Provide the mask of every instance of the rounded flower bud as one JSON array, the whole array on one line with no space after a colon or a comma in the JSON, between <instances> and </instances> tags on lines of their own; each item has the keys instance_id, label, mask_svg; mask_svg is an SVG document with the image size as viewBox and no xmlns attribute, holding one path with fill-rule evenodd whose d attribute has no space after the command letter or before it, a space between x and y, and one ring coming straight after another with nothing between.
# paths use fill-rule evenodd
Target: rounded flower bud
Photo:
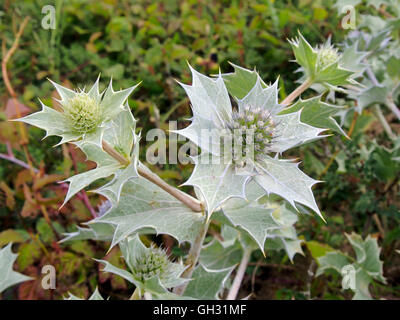
<instances>
[{"instance_id":1,"label":"rounded flower bud","mask_svg":"<svg viewBox=\"0 0 400 320\"><path fill-rule=\"evenodd\" d=\"M87 93L82 92L77 94L64 105L64 109L65 115L69 118L71 126L74 130L80 133L86 133L91 131L96 128L100 121L100 110L99 106L94 99L90 97Z\"/></svg>"},{"instance_id":2,"label":"rounded flower bud","mask_svg":"<svg viewBox=\"0 0 400 320\"><path fill-rule=\"evenodd\" d=\"M144 254L137 258L131 268L132 273L137 279L141 281L145 281L154 277L157 276L161 279L168 275L170 263L166 252L163 249L154 247L153 244Z\"/></svg>"},{"instance_id":3,"label":"rounded flower bud","mask_svg":"<svg viewBox=\"0 0 400 320\"><path fill-rule=\"evenodd\" d=\"M339 55L338 50L332 47L322 47L318 49L318 69L322 69L331 64L335 62L339 59Z\"/></svg>"}]
</instances>

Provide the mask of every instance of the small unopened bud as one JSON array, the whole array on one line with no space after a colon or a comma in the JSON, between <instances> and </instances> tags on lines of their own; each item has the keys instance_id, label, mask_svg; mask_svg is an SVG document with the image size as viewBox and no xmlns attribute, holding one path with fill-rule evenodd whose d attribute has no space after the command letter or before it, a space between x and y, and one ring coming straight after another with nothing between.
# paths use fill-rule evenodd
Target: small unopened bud
<instances>
[{"instance_id":1,"label":"small unopened bud","mask_svg":"<svg viewBox=\"0 0 400 320\"><path fill-rule=\"evenodd\" d=\"M321 70L322 69L331 64L335 62L339 59L339 55L336 48L330 47L320 47L318 51L318 66Z\"/></svg>"}]
</instances>

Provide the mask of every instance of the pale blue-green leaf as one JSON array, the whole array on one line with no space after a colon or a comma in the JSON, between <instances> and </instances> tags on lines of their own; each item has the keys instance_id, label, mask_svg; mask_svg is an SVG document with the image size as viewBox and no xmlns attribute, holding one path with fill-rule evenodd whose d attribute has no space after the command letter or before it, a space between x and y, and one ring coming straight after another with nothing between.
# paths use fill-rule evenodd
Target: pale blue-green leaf
<instances>
[{"instance_id":1,"label":"pale blue-green leaf","mask_svg":"<svg viewBox=\"0 0 400 320\"><path fill-rule=\"evenodd\" d=\"M220 241L215 238L213 241L202 248L200 256L200 263L206 267L214 270L223 269L237 265L241 260L243 253L243 249L238 241L235 241L233 245L226 247L224 247Z\"/></svg>"},{"instance_id":2,"label":"pale blue-green leaf","mask_svg":"<svg viewBox=\"0 0 400 320\"><path fill-rule=\"evenodd\" d=\"M276 237L272 238L268 238L266 242L265 249L266 252L273 250L279 251L280 250L284 250L292 263L293 263L293 259L296 254L303 254L303 249L302 251L301 245L303 241L298 239L294 240L289 239L282 237Z\"/></svg>"},{"instance_id":3,"label":"pale blue-green leaf","mask_svg":"<svg viewBox=\"0 0 400 320\"><path fill-rule=\"evenodd\" d=\"M273 209L269 209L259 202L259 198L263 196L266 192L256 183L252 181L246 186L246 198L247 200L235 198L228 201L221 207L224 214L235 227L239 227L245 230L254 240L262 251L264 250L264 244L266 239L271 231L280 228L280 226L275 220L272 215Z\"/></svg>"},{"instance_id":4,"label":"pale blue-green leaf","mask_svg":"<svg viewBox=\"0 0 400 320\"><path fill-rule=\"evenodd\" d=\"M296 209L295 201L312 209L323 219L321 212L319 210L314 198L311 187L318 182L304 174L298 167L298 163L283 160L268 158L264 158L262 162L260 160L257 164L259 172L260 173L253 178L268 194L273 193L278 195L285 199Z\"/></svg>"},{"instance_id":5,"label":"pale blue-green leaf","mask_svg":"<svg viewBox=\"0 0 400 320\"><path fill-rule=\"evenodd\" d=\"M194 212L162 189L143 178L139 177L136 179L127 181L122 189L121 194L120 201L114 206L103 216L95 219L94 221L108 223L114 225L116 228L112 244L112 247L131 234L144 228L153 228L157 233L168 234L176 238L179 242L186 241L193 242L205 218L201 213Z\"/></svg>"},{"instance_id":6,"label":"pale blue-green leaf","mask_svg":"<svg viewBox=\"0 0 400 320\"><path fill-rule=\"evenodd\" d=\"M107 166L98 167L92 170L75 175L65 180L67 182L69 182L69 186L67 194L64 201L63 205L70 200L70 198L81 190L89 185L93 182L101 178L107 177L115 173L121 165L119 163L115 163Z\"/></svg>"},{"instance_id":7,"label":"pale blue-green leaf","mask_svg":"<svg viewBox=\"0 0 400 320\"><path fill-rule=\"evenodd\" d=\"M347 137L346 133L343 130L333 117L340 111L344 108L322 102L320 99L320 96L309 99L305 100L299 99L295 104L281 111L279 115L292 113L301 110L301 116L300 118L301 122L305 123L311 126L318 128L330 129Z\"/></svg>"},{"instance_id":8,"label":"pale blue-green leaf","mask_svg":"<svg viewBox=\"0 0 400 320\"><path fill-rule=\"evenodd\" d=\"M342 86L350 84L355 84L357 83L350 78L354 76L354 72L350 70L345 69L341 67L339 61L334 63L319 71L315 76L314 81L317 82L329 85L334 87L338 86Z\"/></svg>"},{"instance_id":9,"label":"pale blue-green leaf","mask_svg":"<svg viewBox=\"0 0 400 320\"><path fill-rule=\"evenodd\" d=\"M64 234L65 238L60 241L60 243L79 240L86 240L107 241L111 241L114 235L115 229L112 225L104 223L92 223L89 228L85 228L77 227L78 230L74 232Z\"/></svg>"},{"instance_id":10,"label":"pale blue-green leaf","mask_svg":"<svg viewBox=\"0 0 400 320\"><path fill-rule=\"evenodd\" d=\"M194 271L192 275L192 279L189 283L185 291L185 295L193 298L205 300L210 300L219 299L219 294L223 290L225 282L235 267L217 270L211 270L207 268L201 264L199 264Z\"/></svg>"},{"instance_id":11,"label":"pale blue-green leaf","mask_svg":"<svg viewBox=\"0 0 400 320\"><path fill-rule=\"evenodd\" d=\"M356 77L362 73L365 69L367 64L363 63L363 62L366 57L368 54L367 52L359 51L358 48L358 41L356 41L356 42L349 46L345 47L340 58L339 62L340 66L347 70L349 70L355 73L354 77Z\"/></svg>"},{"instance_id":12,"label":"pale blue-green leaf","mask_svg":"<svg viewBox=\"0 0 400 320\"><path fill-rule=\"evenodd\" d=\"M181 135L185 137L194 143L202 149L202 151L211 153L211 154L219 156L221 152L221 143L225 129L221 127L217 127L214 121L210 119L205 118L201 115L194 115L191 124L187 127L181 130L172 130L170 131Z\"/></svg>"},{"instance_id":13,"label":"pale blue-green leaf","mask_svg":"<svg viewBox=\"0 0 400 320\"><path fill-rule=\"evenodd\" d=\"M246 182L250 178L246 176L237 174L234 166L230 163L225 163L224 158L214 157L214 159L209 154L204 154L194 158L195 163L195 167L191 176L183 185L190 185L198 188L202 194L206 203L208 217L222 204L229 199L235 197L245 197L244 190ZM214 160L215 164L211 163Z\"/></svg>"},{"instance_id":14,"label":"pale blue-green leaf","mask_svg":"<svg viewBox=\"0 0 400 320\"><path fill-rule=\"evenodd\" d=\"M137 145L139 137L135 134L136 124L137 120L135 120L130 110L128 105L125 105L124 110L115 117L110 122L109 128L104 133L103 139L111 145L121 154L127 158L131 157L131 153L135 143Z\"/></svg>"},{"instance_id":15,"label":"pale blue-green leaf","mask_svg":"<svg viewBox=\"0 0 400 320\"><path fill-rule=\"evenodd\" d=\"M316 128L300 121L302 110L296 112L282 115L278 115L274 117L274 121L277 123L275 129L275 134L276 136L273 140L270 147L273 152L281 153L291 148L319 139L326 137L327 136L319 136L320 133L327 129Z\"/></svg>"},{"instance_id":16,"label":"pale blue-green leaf","mask_svg":"<svg viewBox=\"0 0 400 320\"><path fill-rule=\"evenodd\" d=\"M118 114L124 110L124 104L129 96L132 92L140 83L136 85L126 89L114 92L112 85L112 81L111 79L109 85L104 93L101 101L99 106L105 120L114 119Z\"/></svg>"},{"instance_id":17,"label":"pale blue-green leaf","mask_svg":"<svg viewBox=\"0 0 400 320\"><path fill-rule=\"evenodd\" d=\"M362 269L360 268L356 271L356 275L355 281L356 283L355 294L352 299L355 300L372 300L371 293L370 295L369 289L369 285L370 285L372 281L371 277Z\"/></svg>"},{"instance_id":18,"label":"pale blue-green leaf","mask_svg":"<svg viewBox=\"0 0 400 320\"><path fill-rule=\"evenodd\" d=\"M292 49L296 59L295 61L303 68L307 77L311 77L315 75L315 68L317 61L318 54L317 53L302 35L299 30L298 34L299 34L298 38L290 40L289 41L292 47Z\"/></svg>"},{"instance_id":19,"label":"pale blue-green leaf","mask_svg":"<svg viewBox=\"0 0 400 320\"><path fill-rule=\"evenodd\" d=\"M387 100L388 91L386 87L382 86L371 86L367 88L366 88L359 92L356 99L357 99L357 108L360 112L365 108L373 104L385 104Z\"/></svg>"},{"instance_id":20,"label":"pale blue-green leaf","mask_svg":"<svg viewBox=\"0 0 400 320\"><path fill-rule=\"evenodd\" d=\"M56 89L61 99L61 104L62 104L75 97L76 93L76 92L68 88L62 86L56 83L49 79L49 80Z\"/></svg>"},{"instance_id":21,"label":"pale blue-green leaf","mask_svg":"<svg viewBox=\"0 0 400 320\"><path fill-rule=\"evenodd\" d=\"M254 86L250 91L243 99L239 99L238 102L239 111L245 110L243 108L249 107L252 109L256 108L260 108L269 112L273 115L277 114L279 112L283 109L283 106L278 104L278 80L276 80L274 84L270 86L264 87L261 79L258 75L256 82Z\"/></svg>"},{"instance_id":22,"label":"pale blue-green leaf","mask_svg":"<svg viewBox=\"0 0 400 320\"><path fill-rule=\"evenodd\" d=\"M67 142L78 138L82 135L77 135L73 133L64 114L46 106L40 101L42 107L41 111L33 113L22 118L16 119L14 121L21 121L26 123L40 128L46 131L45 137L50 136L60 136L62 137L65 133L69 136L64 138Z\"/></svg>"},{"instance_id":23,"label":"pale blue-green leaf","mask_svg":"<svg viewBox=\"0 0 400 320\"><path fill-rule=\"evenodd\" d=\"M24 275L17 272L13 270L13 265L18 255L13 253L11 249L13 243L10 243L2 249L0 251L0 293L6 289L12 286L25 281L33 280L33 278Z\"/></svg>"},{"instance_id":24,"label":"pale blue-green leaf","mask_svg":"<svg viewBox=\"0 0 400 320\"><path fill-rule=\"evenodd\" d=\"M99 75L96 80L92 87L91 88L88 92L88 96L89 96L93 99L94 99L97 104L100 104L102 96L102 93L99 92L99 85L100 75Z\"/></svg>"},{"instance_id":25,"label":"pale blue-green leaf","mask_svg":"<svg viewBox=\"0 0 400 320\"><path fill-rule=\"evenodd\" d=\"M98 290L98 287L96 287L95 291L93 293L89 298L88 300L104 300L104 299L101 295ZM86 300L81 298L80 298L70 293L67 293L70 295L67 297L63 299L65 300Z\"/></svg>"},{"instance_id":26,"label":"pale blue-green leaf","mask_svg":"<svg viewBox=\"0 0 400 320\"><path fill-rule=\"evenodd\" d=\"M326 270L331 269L332 269L341 274L342 270L342 268L348 265L352 265L352 261L349 257L342 253L338 251L331 251L329 252L328 252L323 256L317 259L317 260L319 267L316 272L316 276L323 274Z\"/></svg>"},{"instance_id":27,"label":"pale blue-green leaf","mask_svg":"<svg viewBox=\"0 0 400 320\"><path fill-rule=\"evenodd\" d=\"M118 169L113 172L114 176L112 180L103 186L99 188L96 192L103 194L105 196L114 204L119 202L122 189L125 183L131 179L134 179L138 177L136 161L132 160L132 161L127 167Z\"/></svg>"},{"instance_id":28,"label":"pale blue-green leaf","mask_svg":"<svg viewBox=\"0 0 400 320\"><path fill-rule=\"evenodd\" d=\"M345 234L348 240L352 246L356 254L357 263L361 266L366 273L372 277L380 281L385 283L386 281L383 275L383 263L380 259L380 255L381 249L378 245L377 240L373 238L369 235L364 241L361 236L355 233L351 234Z\"/></svg>"},{"instance_id":29,"label":"pale blue-green leaf","mask_svg":"<svg viewBox=\"0 0 400 320\"><path fill-rule=\"evenodd\" d=\"M211 78L201 74L195 70L189 65L192 75L192 85L181 84L190 100L194 118L198 116L207 119L215 123L218 128L225 128L225 122L231 120L232 107L228 93L223 79L221 75L216 78Z\"/></svg>"},{"instance_id":30,"label":"pale blue-green leaf","mask_svg":"<svg viewBox=\"0 0 400 320\"><path fill-rule=\"evenodd\" d=\"M119 276L131 283L135 284L135 286L138 286L138 282L134 279L132 274L129 272L120 268L116 267L109 262L105 260L100 260L96 259L94 260L104 265L104 268L100 271L105 272L107 272L118 275Z\"/></svg>"}]
</instances>

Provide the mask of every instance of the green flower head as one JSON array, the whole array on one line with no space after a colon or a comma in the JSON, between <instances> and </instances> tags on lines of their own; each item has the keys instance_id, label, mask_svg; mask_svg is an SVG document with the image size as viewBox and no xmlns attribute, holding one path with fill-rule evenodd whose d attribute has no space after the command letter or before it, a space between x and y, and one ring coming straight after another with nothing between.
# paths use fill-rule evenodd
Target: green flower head
<instances>
[{"instance_id":1,"label":"green flower head","mask_svg":"<svg viewBox=\"0 0 400 320\"><path fill-rule=\"evenodd\" d=\"M78 132L82 133L86 133L95 130L98 125L101 121L101 117L99 105L94 99L84 92L81 92L71 99L70 99L69 103L64 106L64 112L67 117L70 121L72 129Z\"/></svg>"},{"instance_id":2,"label":"green flower head","mask_svg":"<svg viewBox=\"0 0 400 320\"><path fill-rule=\"evenodd\" d=\"M124 104L128 97L137 85L126 89L114 92L111 80L107 89L100 93L99 90L99 77L88 92L84 89L80 90L72 90L55 83L50 80L56 89L61 99L56 101L61 105L62 110L58 111L48 107L41 102L42 106L42 110L17 120L33 125L46 130L46 136L56 135L62 138L59 144L74 141L81 141L90 142L100 146L105 129L108 127L109 121L113 120L118 114L124 110Z\"/></svg>"},{"instance_id":3,"label":"green flower head","mask_svg":"<svg viewBox=\"0 0 400 320\"><path fill-rule=\"evenodd\" d=\"M332 64L336 62L340 59L341 55L339 54L337 49L330 45L321 45L317 50L318 57L317 60L317 69L321 70Z\"/></svg>"},{"instance_id":4,"label":"green flower head","mask_svg":"<svg viewBox=\"0 0 400 320\"><path fill-rule=\"evenodd\" d=\"M314 84L320 84L326 87L335 88L351 84L356 84L355 78L359 72L353 66L359 64L364 57L366 53L355 50L346 50L340 53L331 43L330 38L323 44L313 47L307 41L299 31L299 36L296 38L288 41L291 45L295 56L295 60L300 66L299 70L304 74L302 80L308 79Z\"/></svg>"},{"instance_id":5,"label":"green flower head","mask_svg":"<svg viewBox=\"0 0 400 320\"><path fill-rule=\"evenodd\" d=\"M120 244L123 255L135 282L137 282L139 287L146 287L147 283L156 280L165 288L171 288L182 284L185 280L180 277L185 268L181 263L175 263L169 260L169 257L167 253L164 249L157 247L152 243L148 248L142 243L138 235L130 237Z\"/></svg>"}]
</instances>

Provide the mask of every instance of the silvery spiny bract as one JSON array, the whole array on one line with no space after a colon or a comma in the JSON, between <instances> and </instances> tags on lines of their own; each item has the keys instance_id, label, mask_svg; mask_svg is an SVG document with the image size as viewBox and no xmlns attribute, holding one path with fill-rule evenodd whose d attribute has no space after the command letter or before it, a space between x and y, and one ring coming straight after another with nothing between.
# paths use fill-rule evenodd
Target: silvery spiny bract
<instances>
[{"instance_id":1,"label":"silvery spiny bract","mask_svg":"<svg viewBox=\"0 0 400 320\"><path fill-rule=\"evenodd\" d=\"M176 132L195 142L202 150L202 155L207 154L219 159L219 163L212 168L209 164L203 166L201 156L196 159L196 166L192 175L186 184L198 187L203 194L210 214L231 197L245 197L245 186L252 178L268 193L275 193L284 198L295 207L295 202L302 203L320 214L311 190L312 185L317 182L306 175L298 169L298 164L277 158L280 154L289 149L325 136L318 135L325 130L313 127L300 121L301 110L296 112L279 115L285 106L278 104L278 93L277 82L267 87L257 74L257 82L243 99L236 99L238 105L236 110L232 107L228 92L221 74L214 79L201 74L191 68L192 76L192 85L181 84L190 98L193 115L192 122L188 127ZM238 152L235 147L233 151L228 148L221 148L220 141L228 144L236 139L240 141L242 149ZM211 133L211 143L206 139L202 139L205 128ZM253 155L250 149L255 150Z\"/></svg>"}]
</instances>

